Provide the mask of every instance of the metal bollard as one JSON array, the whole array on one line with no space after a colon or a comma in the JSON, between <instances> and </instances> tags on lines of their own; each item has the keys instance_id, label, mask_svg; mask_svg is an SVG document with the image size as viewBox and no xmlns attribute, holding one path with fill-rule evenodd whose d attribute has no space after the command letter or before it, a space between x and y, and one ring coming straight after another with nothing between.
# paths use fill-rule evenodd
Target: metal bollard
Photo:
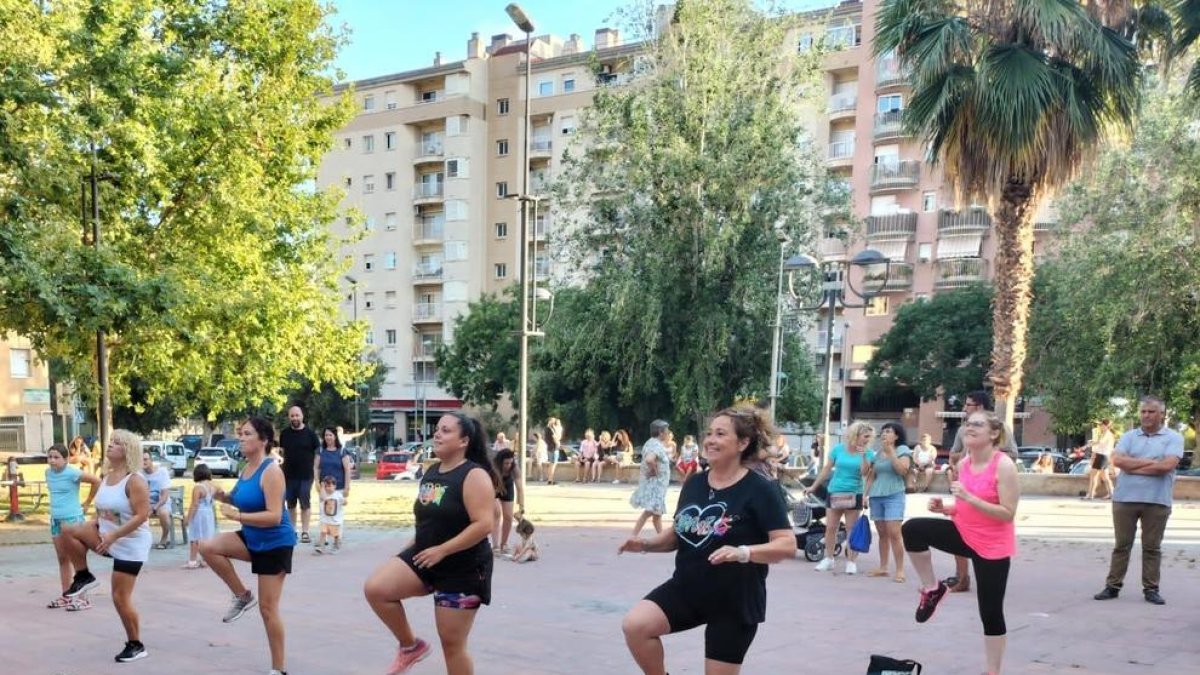
<instances>
[{"instance_id":1,"label":"metal bollard","mask_svg":"<svg viewBox=\"0 0 1200 675\"><path fill-rule=\"evenodd\" d=\"M24 516L20 511L19 496L19 488L22 482L18 479L14 479L9 482L9 496L10 506L9 513L5 520L8 522L18 522L26 520Z\"/></svg>"}]
</instances>

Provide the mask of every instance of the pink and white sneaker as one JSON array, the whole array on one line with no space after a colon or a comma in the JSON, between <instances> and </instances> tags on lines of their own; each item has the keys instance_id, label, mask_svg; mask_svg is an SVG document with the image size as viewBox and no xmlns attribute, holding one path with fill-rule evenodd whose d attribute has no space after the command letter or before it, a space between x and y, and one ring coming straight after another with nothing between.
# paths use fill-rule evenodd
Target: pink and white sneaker
<instances>
[{"instance_id":1,"label":"pink and white sneaker","mask_svg":"<svg viewBox=\"0 0 1200 675\"><path fill-rule=\"evenodd\" d=\"M428 656L431 651L430 645L425 641L418 638L413 646L406 648L402 647L398 649L397 654L393 662L387 671L387 675L397 675L408 672L411 667Z\"/></svg>"}]
</instances>

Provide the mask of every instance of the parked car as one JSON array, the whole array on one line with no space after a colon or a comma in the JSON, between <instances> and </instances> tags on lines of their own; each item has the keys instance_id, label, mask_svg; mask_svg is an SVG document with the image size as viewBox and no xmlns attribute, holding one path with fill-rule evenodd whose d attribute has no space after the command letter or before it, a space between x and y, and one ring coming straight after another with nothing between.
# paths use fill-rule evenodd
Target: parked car
<instances>
[{"instance_id":1,"label":"parked car","mask_svg":"<svg viewBox=\"0 0 1200 675\"><path fill-rule=\"evenodd\" d=\"M174 477L182 477L187 468L189 455L186 447L182 443L169 441L141 441L142 452L158 453L163 459L162 464L170 466Z\"/></svg>"},{"instance_id":2,"label":"parked car","mask_svg":"<svg viewBox=\"0 0 1200 675\"><path fill-rule=\"evenodd\" d=\"M410 463L415 466L420 464L413 457L412 452L395 451L383 453L379 458L376 468L376 480L390 480L399 475L408 471Z\"/></svg>"},{"instance_id":3,"label":"parked car","mask_svg":"<svg viewBox=\"0 0 1200 675\"><path fill-rule=\"evenodd\" d=\"M187 449L190 457L194 457L200 448L204 447L203 436L199 434L185 434L176 438L175 441L184 445Z\"/></svg>"},{"instance_id":4,"label":"parked car","mask_svg":"<svg viewBox=\"0 0 1200 675\"><path fill-rule=\"evenodd\" d=\"M237 461L230 456L225 448L219 447L206 447L200 449L196 456L195 465L206 465L214 475L220 474L229 477L236 476L238 471Z\"/></svg>"},{"instance_id":5,"label":"parked car","mask_svg":"<svg viewBox=\"0 0 1200 675\"><path fill-rule=\"evenodd\" d=\"M221 448L227 451L228 455L234 460L239 462L244 460L244 456L241 451L241 445L240 440L228 438L225 438L218 441L214 447Z\"/></svg>"},{"instance_id":6,"label":"parked car","mask_svg":"<svg viewBox=\"0 0 1200 675\"><path fill-rule=\"evenodd\" d=\"M1067 455L1053 448L1045 446L1020 446L1018 450L1018 463L1027 471L1031 471L1034 464L1042 454L1049 453L1053 459L1054 467L1054 473L1067 473L1071 470L1072 461Z\"/></svg>"}]
</instances>

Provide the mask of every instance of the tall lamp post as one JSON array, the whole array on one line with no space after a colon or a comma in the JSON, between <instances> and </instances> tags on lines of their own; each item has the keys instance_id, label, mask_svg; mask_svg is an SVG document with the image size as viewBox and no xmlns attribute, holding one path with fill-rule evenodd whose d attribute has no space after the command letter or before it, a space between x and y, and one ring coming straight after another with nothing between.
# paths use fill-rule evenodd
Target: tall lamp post
<instances>
[{"instance_id":1,"label":"tall lamp post","mask_svg":"<svg viewBox=\"0 0 1200 675\"><path fill-rule=\"evenodd\" d=\"M112 173L97 173L97 149L94 141L89 144L90 158L90 173L82 178L81 195L81 213L84 229L84 243L86 244L88 229L90 224L92 246L98 253L101 249L102 237L101 212L99 186L100 181L115 182L117 177ZM98 409L98 435L101 446L101 458L106 453L111 422L111 402L109 376L109 363L106 331L101 327L96 334L96 346L95 350L97 383L99 391ZM90 210L87 206L90 195Z\"/></svg>"},{"instance_id":2,"label":"tall lamp post","mask_svg":"<svg viewBox=\"0 0 1200 675\"><path fill-rule=\"evenodd\" d=\"M769 415L771 424L774 428L776 421L782 349L782 318L784 298L784 273L786 249L791 240L782 232L778 232L778 238L780 246L775 318L773 326L773 340L771 356L771 379L769 387Z\"/></svg>"},{"instance_id":3,"label":"tall lamp post","mask_svg":"<svg viewBox=\"0 0 1200 675\"><path fill-rule=\"evenodd\" d=\"M800 311L817 311L825 308L825 380L823 397L821 429L822 437L822 454L818 465L823 467L830 445L830 412L832 395L833 373L832 356L834 315L839 304L844 308L854 308L865 307L886 285L890 269L890 259L873 249L865 249L848 260L818 260L806 254L795 255L784 263L783 267L788 276L788 292L794 298L800 299L794 288L794 277L796 272L819 273L822 281L820 301L810 306L801 307ZM874 268L883 267L882 283L878 285L879 291L857 290L850 282L848 273L854 267L866 269ZM847 301L847 290L851 296L861 299L862 303Z\"/></svg>"},{"instance_id":4,"label":"tall lamp post","mask_svg":"<svg viewBox=\"0 0 1200 675\"><path fill-rule=\"evenodd\" d=\"M354 322L357 323L357 303L358 281L355 277L345 274L344 278L352 287L352 317ZM354 384L353 420L355 433L357 434L359 430L359 384L356 380ZM357 447L361 447L361 444Z\"/></svg>"},{"instance_id":5,"label":"tall lamp post","mask_svg":"<svg viewBox=\"0 0 1200 675\"><path fill-rule=\"evenodd\" d=\"M515 25L525 34L525 76L523 96L523 130L521 159L520 230L519 275L521 296L520 301L521 315L519 359L518 423L519 429L518 457L519 477L522 493L525 487L527 448L529 424L528 413L529 339L531 335L530 316L530 299L531 283L529 265L529 204L532 198L529 192L530 104L532 32L536 29L530 18L517 3L507 4L506 12Z\"/></svg>"}]
</instances>

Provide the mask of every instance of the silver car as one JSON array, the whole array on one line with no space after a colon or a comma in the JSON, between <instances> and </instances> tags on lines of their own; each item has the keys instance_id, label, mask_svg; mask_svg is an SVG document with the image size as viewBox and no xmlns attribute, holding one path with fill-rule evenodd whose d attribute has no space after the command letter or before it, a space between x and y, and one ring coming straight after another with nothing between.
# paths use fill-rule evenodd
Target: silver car
<instances>
[{"instance_id":1,"label":"silver car","mask_svg":"<svg viewBox=\"0 0 1200 675\"><path fill-rule=\"evenodd\" d=\"M195 460L195 466L206 465L214 475L223 475L227 477L236 476L238 470L236 461L232 459L225 449L216 447L205 447L198 450Z\"/></svg>"}]
</instances>

